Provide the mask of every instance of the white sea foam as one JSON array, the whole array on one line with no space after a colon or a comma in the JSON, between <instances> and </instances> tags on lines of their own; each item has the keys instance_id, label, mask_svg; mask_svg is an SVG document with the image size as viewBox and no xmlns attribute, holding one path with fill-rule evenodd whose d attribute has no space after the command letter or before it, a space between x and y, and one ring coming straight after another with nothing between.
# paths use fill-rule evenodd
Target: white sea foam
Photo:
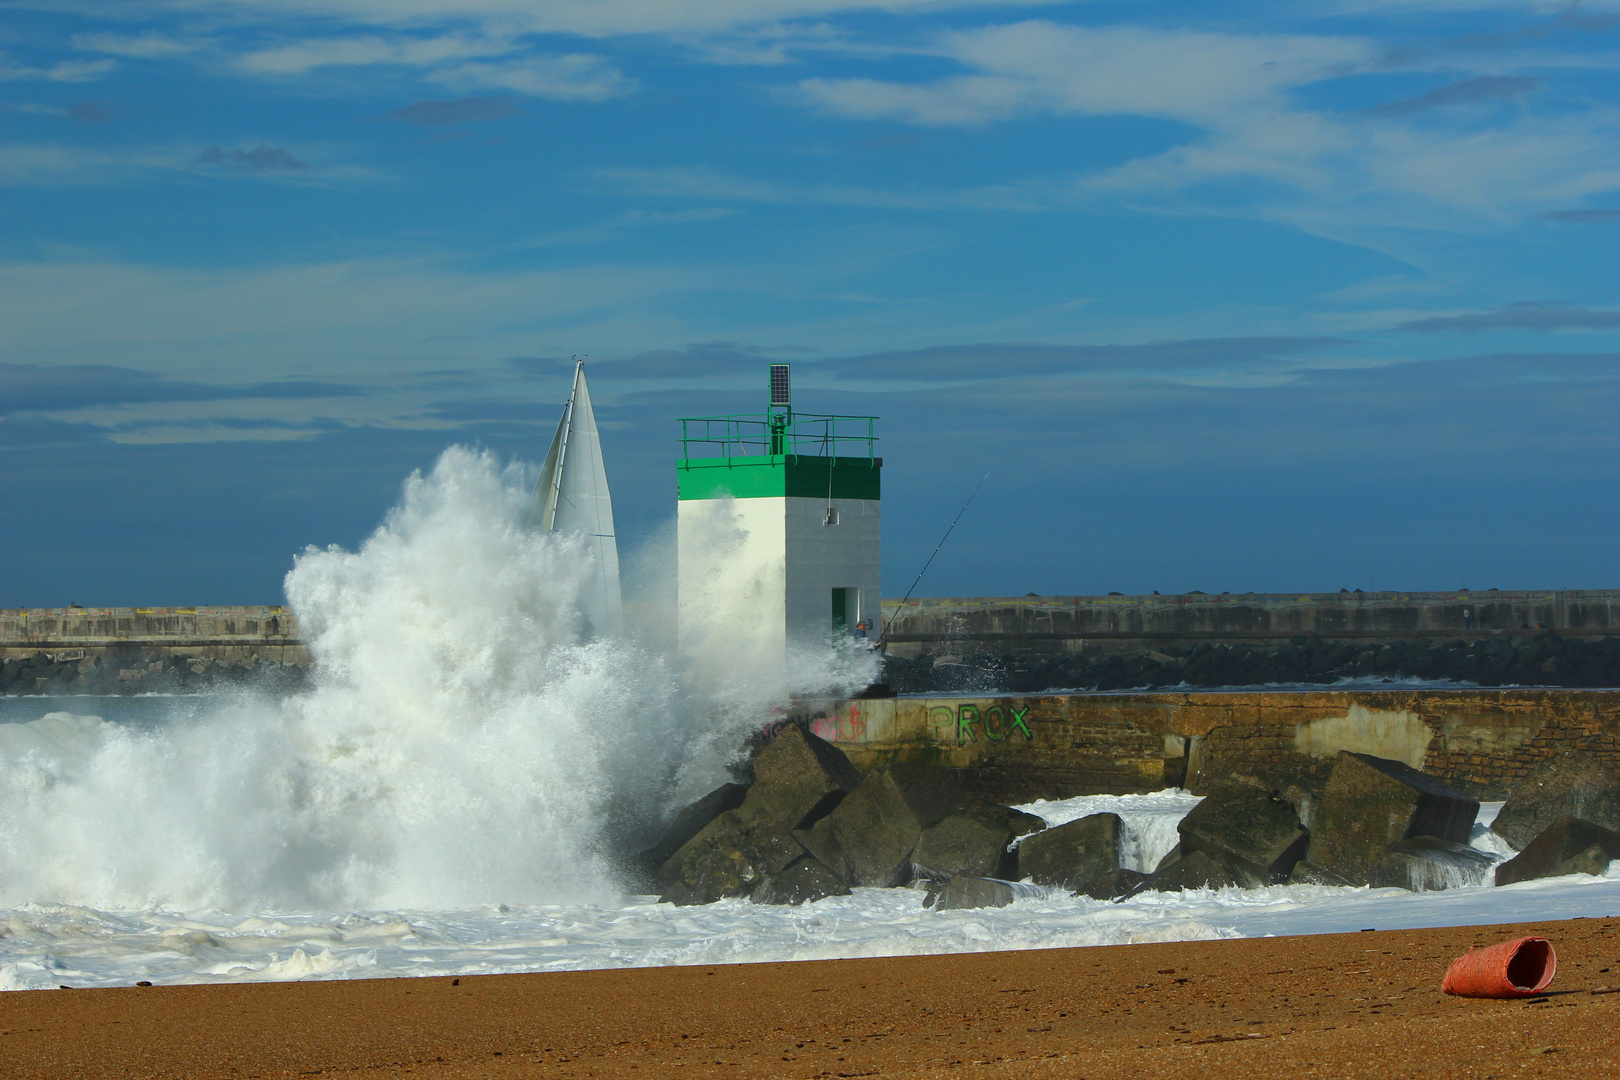
<instances>
[{"instance_id":1,"label":"white sea foam","mask_svg":"<svg viewBox=\"0 0 1620 1080\"><path fill-rule=\"evenodd\" d=\"M63 905L25 905L4 913L0 931L0 989L164 983L228 982L492 973L867 957L1049 948L1597 917L1620 917L1620 861L1603 877L1578 876L1430 893L1298 885L1164 894L1142 893L1121 905L1059 894L1019 899L1006 908L940 912L922 907L922 892L909 889L863 889L796 908L730 900L685 909L636 896L605 905L500 905L434 910L275 912L248 915L164 910L110 913Z\"/></svg>"},{"instance_id":2,"label":"white sea foam","mask_svg":"<svg viewBox=\"0 0 1620 1080\"><path fill-rule=\"evenodd\" d=\"M1051 828L1092 814L1110 812L1120 815L1122 823L1119 858L1121 867L1150 873L1179 841L1176 825L1202 798L1181 789L1167 789L1149 794L1114 796L1084 796L1061 800L1039 800L1020 808L1042 818Z\"/></svg>"},{"instance_id":3,"label":"white sea foam","mask_svg":"<svg viewBox=\"0 0 1620 1080\"><path fill-rule=\"evenodd\" d=\"M635 895L600 904L494 905L434 909L223 912L164 909L110 912L59 904L26 904L0 915L0 988L252 981L439 975L886 956L1138 943L1620 915L1620 861L1603 878L1583 876L1429 893L1300 885L1140 894L1120 904L1052 893L1019 899L1004 909L939 912L922 907L922 893L909 889L864 889L797 908L730 900L684 909ZM1176 820L1197 798L1179 790L1139 796L1098 796L1026 805L1055 824L1092 812L1118 812L1130 833L1146 835L1166 817Z\"/></svg>"}]
</instances>

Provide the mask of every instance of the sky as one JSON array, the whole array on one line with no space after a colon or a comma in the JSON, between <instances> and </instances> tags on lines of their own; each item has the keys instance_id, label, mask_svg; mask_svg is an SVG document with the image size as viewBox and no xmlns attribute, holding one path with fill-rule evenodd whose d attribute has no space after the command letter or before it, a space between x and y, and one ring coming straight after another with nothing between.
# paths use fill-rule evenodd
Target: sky
<instances>
[{"instance_id":1,"label":"sky","mask_svg":"<svg viewBox=\"0 0 1620 1080\"><path fill-rule=\"evenodd\" d=\"M762 409L767 363L792 362L799 410L878 415L884 470L884 595L901 596L976 483L988 476L917 596L1620 587L1620 2L1330 0L1264 3L753 0L0 0L0 607L282 603L282 577L306 545L355 547L382 519L407 475L456 442L531 462L543 457L569 384L571 355L586 354L624 550L643 544L674 516L678 417Z\"/></svg>"}]
</instances>

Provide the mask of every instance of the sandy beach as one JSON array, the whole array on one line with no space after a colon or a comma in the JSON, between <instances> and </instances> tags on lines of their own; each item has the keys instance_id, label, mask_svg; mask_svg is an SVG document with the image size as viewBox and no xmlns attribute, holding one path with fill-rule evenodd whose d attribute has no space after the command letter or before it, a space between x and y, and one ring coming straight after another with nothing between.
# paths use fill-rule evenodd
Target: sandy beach
<instances>
[{"instance_id":1,"label":"sandy beach","mask_svg":"<svg viewBox=\"0 0 1620 1080\"><path fill-rule=\"evenodd\" d=\"M0 1075L22 1077L548 1076L745 1077L959 1076L1114 1077L1153 1075L1396 1077L1608 1076L1620 1058L1620 994L1601 991L1620 986L1620 918L1545 923L959 955L462 977L14 992L0 995ZM1513 1002L1447 998L1437 988L1450 959L1470 948L1533 932L1552 940L1560 971L1546 996Z\"/></svg>"}]
</instances>

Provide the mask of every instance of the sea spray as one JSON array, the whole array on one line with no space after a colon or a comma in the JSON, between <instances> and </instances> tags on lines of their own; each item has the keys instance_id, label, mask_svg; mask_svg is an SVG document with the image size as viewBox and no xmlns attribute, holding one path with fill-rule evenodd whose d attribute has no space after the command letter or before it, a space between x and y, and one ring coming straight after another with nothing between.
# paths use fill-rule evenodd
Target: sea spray
<instances>
[{"instance_id":1,"label":"sea spray","mask_svg":"<svg viewBox=\"0 0 1620 1080\"><path fill-rule=\"evenodd\" d=\"M400 503L356 552L311 549L297 559L285 585L316 663L313 690L294 697L222 696L151 731L63 718L0 727L0 903L56 902L112 909L338 910L607 900L614 894L613 845L657 815L678 789L700 786L722 770L749 727L768 721L771 702L750 695L748 679L707 699L684 690L671 659L632 639L582 641L577 596L590 564L578 539L524 527L529 475L486 455L453 446L427 476L412 475ZM849 665L837 660L804 663L801 675L818 684Z\"/></svg>"}]
</instances>

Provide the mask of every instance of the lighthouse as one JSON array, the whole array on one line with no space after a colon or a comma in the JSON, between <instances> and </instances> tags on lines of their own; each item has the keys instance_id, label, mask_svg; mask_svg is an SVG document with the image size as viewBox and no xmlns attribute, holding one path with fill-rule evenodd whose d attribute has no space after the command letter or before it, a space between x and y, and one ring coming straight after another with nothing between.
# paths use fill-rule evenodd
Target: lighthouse
<instances>
[{"instance_id":1,"label":"lighthouse","mask_svg":"<svg viewBox=\"0 0 1620 1080\"><path fill-rule=\"evenodd\" d=\"M752 665L751 675L773 680L800 651L853 637L860 621L873 641L881 634L881 458L876 455L875 417L798 413L792 407L789 364L770 364L768 405L762 413L683 418L678 463L678 635L685 656L731 667Z\"/></svg>"}]
</instances>

